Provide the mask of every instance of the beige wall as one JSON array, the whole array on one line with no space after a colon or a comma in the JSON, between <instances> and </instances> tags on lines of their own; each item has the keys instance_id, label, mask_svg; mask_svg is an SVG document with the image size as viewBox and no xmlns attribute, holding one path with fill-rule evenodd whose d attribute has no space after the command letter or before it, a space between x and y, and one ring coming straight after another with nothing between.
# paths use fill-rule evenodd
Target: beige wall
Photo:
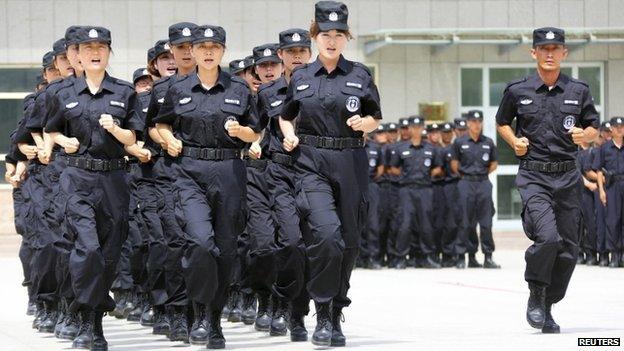
<instances>
[{"instance_id":1,"label":"beige wall","mask_svg":"<svg viewBox=\"0 0 624 351\"><path fill-rule=\"evenodd\" d=\"M276 40L278 31L295 26L307 28L313 16L313 0L161 0L153 1L131 0L0 0L0 64L13 63L37 63L54 40L62 36L66 27L72 24L91 24L104 25L112 30L115 53L110 70L111 74L128 79L135 68L144 64L146 49L157 40L166 37L168 24L183 20L219 24L227 30L229 49L225 61L249 54L253 46ZM567 27L624 27L624 0L352 0L346 2L351 12L350 23L355 34L364 34L375 30L393 28L444 28L515 27L530 28L547 25ZM416 102L441 100L449 102L452 116L457 113L459 63L498 62L528 62L527 47L520 47L501 55L496 46L453 46L432 55L429 47L419 46L387 47L366 58L363 52L363 41L357 40L350 44L347 56L360 61L379 64L379 80L384 113L390 121L415 111ZM624 71L624 45L592 45L573 51L569 61L604 61L607 75L605 85L606 113L611 114L624 114L624 99L618 98L624 87L624 82L619 78Z\"/></svg>"}]
</instances>

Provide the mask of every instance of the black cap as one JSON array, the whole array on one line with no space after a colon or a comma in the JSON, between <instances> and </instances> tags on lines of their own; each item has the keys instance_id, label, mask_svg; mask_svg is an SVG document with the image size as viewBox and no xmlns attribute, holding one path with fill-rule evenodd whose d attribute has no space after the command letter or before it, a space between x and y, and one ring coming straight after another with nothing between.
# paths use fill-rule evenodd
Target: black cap
<instances>
[{"instance_id":1,"label":"black cap","mask_svg":"<svg viewBox=\"0 0 624 351\"><path fill-rule=\"evenodd\" d=\"M467 129L466 119L463 117L459 118L455 118L454 121L455 128L459 130L463 130ZM464 114L463 114L464 116L466 115Z\"/></svg>"},{"instance_id":2,"label":"black cap","mask_svg":"<svg viewBox=\"0 0 624 351\"><path fill-rule=\"evenodd\" d=\"M397 130L397 124L393 122L391 122L386 125L386 130L390 132L396 132Z\"/></svg>"},{"instance_id":3,"label":"black cap","mask_svg":"<svg viewBox=\"0 0 624 351\"><path fill-rule=\"evenodd\" d=\"M279 48L284 49L294 47L304 47L311 48L311 41L309 32L307 30L296 28L292 28L279 33Z\"/></svg>"},{"instance_id":4,"label":"black cap","mask_svg":"<svg viewBox=\"0 0 624 351\"><path fill-rule=\"evenodd\" d=\"M279 48L279 44L273 43L261 45L253 48L253 53L254 65L259 65L265 62L281 62L281 60L277 54L277 49Z\"/></svg>"},{"instance_id":5,"label":"black cap","mask_svg":"<svg viewBox=\"0 0 624 351\"><path fill-rule=\"evenodd\" d=\"M624 117L620 116L616 116L611 118L609 123L610 123L611 126L617 126L624 125Z\"/></svg>"},{"instance_id":6,"label":"black cap","mask_svg":"<svg viewBox=\"0 0 624 351\"><path fill-rule=\"evenodd\" d=\"M219 26L207 25L202 25L194 28L192 32L193 36L193 40L192 41L193 45L204 42L212 42L220 44L225 46L226 42L226 33L224 29Z\"/></svg>"},{"instance_id":7,"label":"black cap","mask_svg":"<svg viewBox=\"0 0 624 351\"><path fill-rule=\"evenodd\" d=\"M65 38L62 38L54 42L52 51L54 56L56 56L62 54L66 52L66 43Z\"/></svg>"},{"instance_id":8,"label":"black cap","mask_svg":"<svg viewBox=\"0 0 624 351\"><path fill-rule=\"evenodd\" d=\"M417 115L409 117L409 123L410 125L423 126L425 125L425 118L424 118L420 116Z\"/></svg>"},{"instance_id":9,"label":"black cap","mask_svg":"<svg viewBox=\"0 0 624 351\"><path fill-rule=\"evenodd\" d=\"M608 121L604 121L606 122L602 122L600 128L602 130L610 131L611 123Z\"/></svg>"},{"instance_id":10,"label":"black cap","mask_svg":"<svg viewBox=\"0 0 624 351\"><path fill-rule=\"evenodd\" d=\"M78 38L77 34L81 27L83 26L79 26L75 25L67 28L65 32L65 41L66 47L78 44Z\"/></svg>"},{"instance_id":11,"label":"black cap","mask_svg":"<svg viewBox=\"0 0 624 351\"><path fill-rule=\"evenodd\" d=\"M385 132L386 130L386 124L379 124L376 130L376 132Z\"/></svg>"},{"instance_id":12,"label":"black cap","mask_svg":"<svg viewBox=\"0 0 624 351\"><path fill-rule=\"evenodd\" d=\"M453 124L447 122L447 123L442 124L441 129L442 132L452 132L454 128Z\"/></svg>"},{"instance_id":13,"label":"black cap","mask_svg":"<svg viewBox=\"0 0 624 351\"><path fill-rule=\"evenodd\" d=\"M429 124L426 129L428 133L429 132L433 132L441 130L440 129L440 125L436 123L431 123L433 124Z\"/></svg>"},{"instance_id":14,"label":"black cap","mask_svg":"<svg viewBox=\"0 0 624 351\"><path fill-rule=\"evenodd\" d=\"M410 119L408 118L399 118L398 123L400 128L406 128L408 127L410 123Z\"/></svg>"},{"instance_id":15,"label":"black cap","mask_svg":"<svg viewBox=\"0 0 624 351\"><path fill-rule=\"evenodd\" d=\"M110 46L112 42L111 37L111 32L107 28L101 27L97 27L83 26L78 29L76 34L77 38L77 44L80 44L92 42L103 42L109 44Z\"/></svg>"},{"instance_id":16,"label":"black cap","mask_svg":"<svg viewBox=\"0 0 624 351\"><path fill-rule=\"evenodd\" d=\"M348 8L344 3L332 1L320 1L315 4L315 22L318 24L320 31L341 30L345 31L349 29L347 22L348 22Z\"/></svg>"},{"instance_id":17,"label":"black cap","mask_svg":"<svg viewBox=\"0 0 624 351\"><path fill-rule=\"evenodd\" d=\"M156 57L155 53L155 49L153 47L149 49L148 48L147 55L147 62L148 64L153 61Z\"/></svg>"},{"instance_id":18,"label":"black cap","mask_svg":"<svg viewBox=\"0 0 624 351\"><path fill-rule=\"evenodd\" d=\"M483 112L480 110L472 110L468 111L466 115L465 115L467 120L483 120Z\"/></svg>"},{"instance_id":19,"label":"black cap","mask_svg":"<svg viewBox=\"0 0 624 351\"><path fill-rule=\"evenodd\" d=\"M137 82L136 81L143 77L149 77L150 75L147 69L145 68L139 68L135 70L133 74L133 84Z\"/></svg>"},{"instance_id":20,"label":"black cap","mask_svg":"<svg viewBox=\"0 0 624 351\"><path fill-rule=\"evenodd\" d=\"M167 39L162 39L164 40L159 40L155 43L153 48L154 50L154 55L153 59L157 59L161 54L168 53L170 52L170 47L169 43Z\"/></svg>"},{"instance_id":21,"label":"black cap","mask_svg":"<svg viewBox=\"0 0 624 351\"><path fill-rule=\"evenodd\" d=\"M44 69L49 67L52 66L54 57L52 50L44 54L42 58L42 65Z\"/></svg>"},{"instance_id":22,"label":"black cap","mask_svg":"<svg viewBox=\"0 0 624 351\"><path fill-rule=\"evenodd\" d=\"M537 46L542 45L552 44L565 45L565 33L563 29L552 27L544 27L533 30L533 47Z\"/></svg>"},{"instance_id":23,"label":"black cap","mask_svg":"<svg viewBox=\"0 0 624 351\"><path fill-rule=\"evenodd\" d=\"M187 22L182 22L171 25L168 29L169 39L170 45L178 45L187 42L192 42L193 37L192 35L192 31L197 25L193 23Z\"/></svg>"},{"instance_id":24,"label":"black cap","mask_svg":"<svg viewBox=\"0 0 624 351\"><path fill-rule=\"evenodd\" d=\"M253 57L251 56L250 56L245 57L247 58L230 61L229 65L230 73L232 74L236 74L254 65Z\"/></svg>"}]
</instances>

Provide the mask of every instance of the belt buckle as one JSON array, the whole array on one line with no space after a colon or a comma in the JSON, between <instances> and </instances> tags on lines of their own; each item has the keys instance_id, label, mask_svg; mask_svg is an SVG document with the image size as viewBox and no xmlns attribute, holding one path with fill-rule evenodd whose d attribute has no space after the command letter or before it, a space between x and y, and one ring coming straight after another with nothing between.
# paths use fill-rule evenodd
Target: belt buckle
<instances>
[{"instance_id":1,"label":"belt buckle","mask_svg":"<svg viewBox=\"0 0 624 351\"><path fill-rule=\"evenodd\" d=\"M214 159L216 160L220 160L224 159L224 150L222 149L214 149L213 154L214 152Z\"/></svg>"},{"instance_id":2,"label":"belt buckle","mask_svg":"<svg viewBox=\"0 0 624 351\"><path fill-rule=\"evenodd\" d=\"M321 137L321 143L322 147L327 148L332 148L334 143L333 142L332 138L328 137Z\"/></svg>"},{"instance_id":3,"label":"belt buckle","mask_svg":"<svg viewBox=\"0 0 624 351\"><path fill-rule=\"evenodd\" d=\"M96 171L104 171L105 165L103 160L92 160L92 169Z\"/></svg>"}]
</instances>

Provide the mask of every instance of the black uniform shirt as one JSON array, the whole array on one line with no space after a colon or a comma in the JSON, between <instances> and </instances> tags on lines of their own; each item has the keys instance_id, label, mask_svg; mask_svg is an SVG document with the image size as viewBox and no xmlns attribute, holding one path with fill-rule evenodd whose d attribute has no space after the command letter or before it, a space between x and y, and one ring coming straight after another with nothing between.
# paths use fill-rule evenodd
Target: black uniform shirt
<instances>
[{"instance_id":1,"label":"black uniform shirt","mask_svg":"<svg viewBox=\"0 0 624 351\"><path fill-rule=\"evenodd\" d=\"M455 140L451 149L451 159L459 161L459 173L462 175L488 175L488 170L491 163L497 161L497 149L492 139L481 134L476 142L468 135L464 135Z\"/></svg>"},{"instance_id":2,"label":"black uniform shirt","mask_svg":"<svg viewBox=\"0 0 624 351\"><path fill-rule=\"evenodd\" d=\"M318 57L314 62L299 67L293 72L281 113L281 117L287 120L292 120L298 117L297 125L298 133L310 135L332 137L353 137L360 138L364 136L362 132L352 130L346 123L347 119L355 115L368 116L378 119L382 119L378 90L368 69L360 63L349 61L341 56L335 70L328 74Z\"/></svg>"},{"instance_id":3,"label":"black uniform shirt","mask_svg":"<svg viewBox=\"0 0 624 351\"><path fill-rule=\"evenodd\" d=\"M24 143L31 145L34 145L34 141L31 134L29 129L27 127L28 122L31 118L34 107L37 97L44 93L42 89L41 91L27 95L23 101L23 115L11 139L15 144Z\"/></svg>"},{"instance_id":4,"label":"black uniform shirt","mask_svg":"<svg viewBox=\"0 0 624 351\"><path fill-rule=\"evenodd\" d=\"M443 161L438 149L431 144L423 140L420 145L415 146L410 142L403 142L399 144L391 158L391 166L401 168L401 176L399 180L399 184L411 184L416 183L424 185L431 184L431 169L443 166Z\"/></svg>"},{"instance_id":5,"label":"black uniform shirt","mask_svg":"<svg viewBox=\"0 0 624 351\"><path fill-rule=\"evenodd\" d=\"M615 175L618 174L624 174L624 147L618 148L612 140L609 140L602 144L595 154L592 165L592 169L598 171L603 169Z\"/></svg>"},{"instance_id":6,"label":"black uniform shirt","mask_svg":"<svg viewBox=\"0 0 624 351\"><path fill-rule=\"evenodd\" d=\"M451 162L453 159L453 150L454 144L452 143L448 145L441 148L444 164L443 169L445 174L444 179L444 183L449 183L455 181L459 179L459 175L452 172L451 167Z\"/></svg>"},{"instance_id":7,"label":"black uniform shirt","mask_svg":"<svg viewBox=\"0 0 624 351\"><path fill-rule=\"evenodd\" d=\"M107 74L101 84L100 89L96 94L92 94L89 90L85 77L76 78L73 84L61 88L54 96L59 107L49 118L45 127L46 132L62 132L68 137L76 137L80 143L79 151L74 155L83 155L101 159L113 159L122 158L125 154L124 145L100 125L99 121L102 114L109 114L121 128L137 131L141 131L144 126L135 112L135 102L136 96L133 85L128 82L112 77Z\"/></svg>"},{"instance_id":8,"label":"black uniform shirt","mask_svg":"<svg viewBox=\"0 0 624 351\"><path fill-rule=\"evenodd\" d=\"M261 86L258 91L257 98L257 103L261 129L268 128L261 143L263 155L269 157L271 153L275 152L282 153L286 153L282 145L283 135L279 126L279 118L287 92L288 86L285 77L281 78Z\"/></svg>"},{"instance_id":9,"label":"black uniform shirt","mask_svg":"<svg viewBox=\"0 0 624 351\"><path fill-rule=\"evenodd\" d=\"M381 146L373 141L369 140L366 143L365 148L367 152L369 166L368 171L370 180L376 180L375 178L377 174L377 168L383 164L382 159L382 155Z\"/></svg>"},{"instance_id":10,"label":"black uniform shirt","mask_svg":"<svg viewBox=\"0 0 624 351\"><path fill-rule=\"evenodd\" d=\"M560 74L555 86L550 90L536 73L535 75L510 83L506 88L496 116L497 125L510 125L515 117L517 118L516 135L526 137L529 141L528 153L522 159L546 162L575 160L577 149L568 131L575 126L583 128L590 127L599 128L599 117L597 112L587 84L581 81L569 77L564 74Z\"/></svg>"},{"instance_id":11,"label":"black uniform shirt","mask_svg":"<svg viewBox=\"0 0 624 351\"><path fill-rule=\"evenodd\" d=\"M577 160L578 160L579 168L582 174L585 175L588 171L592 170L593 157L593 153L594 149L592 148L589 148L585 149L580 149L578 153Z\"/></svg>"},{"instance_id":12,"label":"black uniform shirt","mask_svg":"<svg viewBox=\"0 0 624 351\"><path fill-rule=\"evenodd\" d=\"M215 85L209 91L204 88L197 74L190 74L180 79L169 88L157 117L152 120L156 123L162 123L171 125L176 137L182 141L184 146L212 148L227 148L242 149L246 143L237 138L230 137L224 127L226 120L234 118L243 126L251 127L256 133L261 130L258 120L256 106L247 84L240 78L221 71Z\"/></svg>"}]
</instances>

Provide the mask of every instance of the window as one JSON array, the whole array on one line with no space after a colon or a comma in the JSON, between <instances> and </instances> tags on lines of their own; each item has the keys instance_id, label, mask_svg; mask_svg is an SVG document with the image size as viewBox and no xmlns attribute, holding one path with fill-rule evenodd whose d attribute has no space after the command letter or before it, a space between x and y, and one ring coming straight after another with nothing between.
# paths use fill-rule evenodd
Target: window
<instances>
[{"instance_id":1,"label":"window","mask_svg":"<svg viewBox=\"0 0 624 351\"><path fill-rule=\"evenodd\" d=\"M16 128L18 121L22 118L23 98L35 90L36 80L37 75L41 74L41 69L27 66L9 66L7 67L0 67L0 161L2 164L0 167L4 175L5 167L5 156L8 151L10 143L10 133ZM0 180L0 183L5 183L3 175Z\"/></svg>"},{"instance_id":2,"label":"window","mask_svg":"<svg viewBox=\"0 0 624 351\"><path fill-rule=\"evenodd\" d=\"M515 175L498 175L496 183L497 193L497 216L499 220L519 219L522 209L522 201L515 185Z\"/></svg>"},{"instance_id":3,"label":"window","mask_svg":"<svg viewBox=\"0 0 624 351\"><path fill-rule=\"evenodd\" d=\"M578 78L585 82L589 85L592 96L596 105L602 105L601 98L602 93L601 86L601 82L602 80L601 75L601 71L600 67L578 67Z\"/></svg>"},{"instance_id":4,"label":"window","mask_svg":"<svg viewBox=\"0 0 624 351\"><path fill-rule=\"evenodd\" d=\"M463 68L461 71L461 100L462 106L482 106L483 104L482 88L483 76L483 70L479 68Z\"/></svg>"}]
</instances>

